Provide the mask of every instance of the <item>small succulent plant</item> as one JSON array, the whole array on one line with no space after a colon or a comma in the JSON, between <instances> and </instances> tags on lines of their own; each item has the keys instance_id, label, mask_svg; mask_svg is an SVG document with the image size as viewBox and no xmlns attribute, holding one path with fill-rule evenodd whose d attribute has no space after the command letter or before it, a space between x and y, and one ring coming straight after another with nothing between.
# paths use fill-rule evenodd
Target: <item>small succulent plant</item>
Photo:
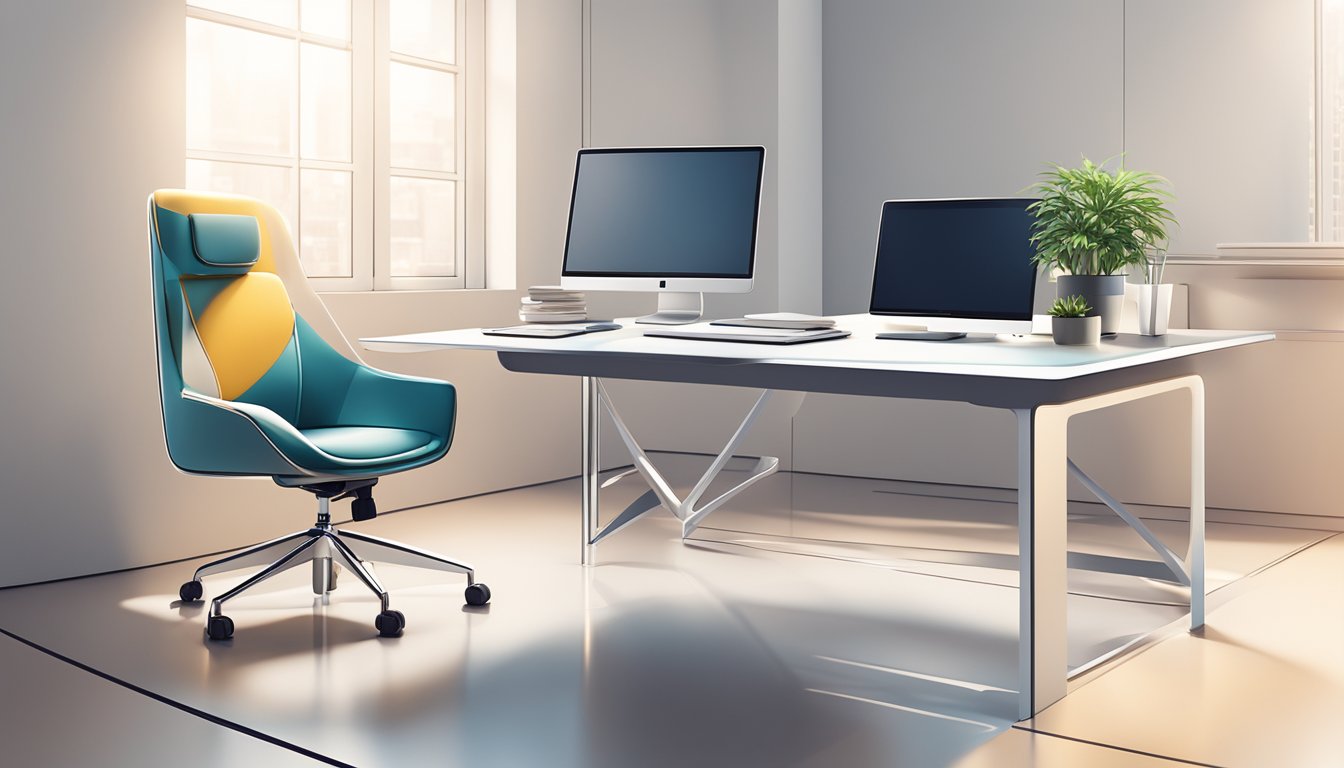
<instances>
[{"instance_id":1,"label":"small succulent plant","mask_svg":"<svg viewBox=\"0 0 1344 768\"><path fill-rule=\"evenodd\" d=\"M1068 318L1078 318L1085 317L1092 309L1081 294L1057 298L1048 311L1049 316Z\"/></svg>"}]
</instances>

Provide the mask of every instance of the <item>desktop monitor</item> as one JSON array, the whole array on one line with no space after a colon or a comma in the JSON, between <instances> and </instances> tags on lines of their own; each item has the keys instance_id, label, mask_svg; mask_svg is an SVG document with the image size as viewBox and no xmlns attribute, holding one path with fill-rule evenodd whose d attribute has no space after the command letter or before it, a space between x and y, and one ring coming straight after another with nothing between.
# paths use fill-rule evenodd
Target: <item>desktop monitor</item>
<instances>
[{"instance_id":1,"label":"desktop monitor","mask_svg":"<svg viewBox=\"0 0 1344 768\"><path fill-rule=\"evenodd\" d=\"M639 319L646 323L677 324L697 321L703 312L702 292L741 293L751 291L765 154L761 146L717 146L713 147L593 148L578 151L560 285L569 289L657 291L659 312Z\"/></svg>"},{"instance_id":2,"label":"desktop monitor","mask_svg":"<svg viewBox=\"0 0 1344 768\"><path fill-rule=\"evenodd\" d=\"M869 313L898 318L901 325L923 326L924 332L896 332L885 336L903 338L957 338L969 332L1030 334L1037 269L1033 260L1035 248L1031 240L1034 217L1027 209L1035 200L1020 198L892 200L882 204Z\"/></svg>"}]
</instances>

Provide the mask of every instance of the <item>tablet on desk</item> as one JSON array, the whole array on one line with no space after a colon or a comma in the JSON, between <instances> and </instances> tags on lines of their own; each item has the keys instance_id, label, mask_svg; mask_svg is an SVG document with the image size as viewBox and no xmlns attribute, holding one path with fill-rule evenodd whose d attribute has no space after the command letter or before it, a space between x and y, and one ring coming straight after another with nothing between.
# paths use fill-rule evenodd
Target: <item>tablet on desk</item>
<instances>
[{"instance_id":1,"label":"tablet on desk","mask_svg":"<svg viewBox=\"0 0 1344 768\"><path fill-rule=\"evenodd\" d=\"M647 337L662 337L711 341L737 342L784 345L804 343L849 337L851 332L833 328L821 329L777 329L713 325L707 323L698 325L660 327L643 330L643 335Z\"/></svg>"},{"instance_id":2,"label":"tablet on desk","mask_svg":"<svg viewBox=\"0 0 1344 768\"><path fill-rule=\"evenodd\" d=\"M509 327L486 329L482 329L482 333L487 335L542 338L560 338L622 328L619 324L608 322L594 322L560 325L521 325Z\"/></svg>"}]
</instances>

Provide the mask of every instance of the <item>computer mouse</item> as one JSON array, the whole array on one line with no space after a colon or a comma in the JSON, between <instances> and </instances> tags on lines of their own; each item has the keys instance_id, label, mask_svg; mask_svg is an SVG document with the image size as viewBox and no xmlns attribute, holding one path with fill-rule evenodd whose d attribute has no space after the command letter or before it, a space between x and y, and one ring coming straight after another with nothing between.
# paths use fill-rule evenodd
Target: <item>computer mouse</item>
<instances>
[{"instance_id":1,"label":"computer mouse","mask_svg":"<svg viewBox=\"0 0 1344 768\"><path fill-rule=\"evenodd\" d=\"M585 330L589 332L604 331L620 329L622 327L620 324L612 322L599 322L586 325Z\"/></svg>"}]
</instances>

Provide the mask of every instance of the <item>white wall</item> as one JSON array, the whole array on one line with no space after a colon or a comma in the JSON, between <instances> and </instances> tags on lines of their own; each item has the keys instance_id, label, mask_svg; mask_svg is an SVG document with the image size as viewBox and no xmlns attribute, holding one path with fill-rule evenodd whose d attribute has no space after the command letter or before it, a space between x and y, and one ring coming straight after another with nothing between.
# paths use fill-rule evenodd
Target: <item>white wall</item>
<instances>
[{"instance_id":1,"label":"white wall","mask_svg":"<svg viewBox=\"0 0 1344 768\"><path fill-rule=\"evenodd\" d=\"M0 539L0 586L122 568L241 545L308 525L313 511L309 495L276 488L269 480L233 480L187 477L173 470L163 449L155 374L145 211L149 191L184 183L184 10L181 0L104 3L96 0L52 0L0 5L0 104L6 105L0 145L0 227L5 233L6 296L0 307L3 400L0 404L0 468L4 529ZM490 354L462 352L416 356L368 355L375 365L453 380L459 387L462 407L453 451L439 464L389 479L379 486L378 500L384 510L577 473L577 384L563 380L506 374ZM564 206L580 132L580 4L518 0L518 275L521 286L549 277L564 230ZM506 322L516 317L517 295L512 291L332 295L327 302L349 337ZM514 438L523 425L538 425L524 444Z\"/></svg>"}]
</instances>

